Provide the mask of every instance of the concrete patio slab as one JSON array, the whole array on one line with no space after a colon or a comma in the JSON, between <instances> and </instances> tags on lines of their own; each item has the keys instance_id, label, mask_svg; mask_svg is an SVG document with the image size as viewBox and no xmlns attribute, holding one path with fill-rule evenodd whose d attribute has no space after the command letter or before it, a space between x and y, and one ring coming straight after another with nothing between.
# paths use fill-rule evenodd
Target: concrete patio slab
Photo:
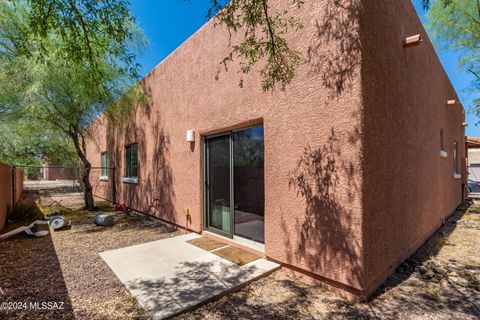
<instances>
[{"instance_id":1,"label":"concrete patio slab","mask_svg":"<svg viewBox=\"0 0 480 320\"><path fill-rule=\"evenodd\" d=\"M242 286L279 268L278 264L262 259L258 259L242 266L237 265L214 254L199 248L186 242L201 236L192 233L184 235L100 253L100 255L137 300L146 310L153 319L163 319L191 309Z\"/></svg>"}]
</instances>

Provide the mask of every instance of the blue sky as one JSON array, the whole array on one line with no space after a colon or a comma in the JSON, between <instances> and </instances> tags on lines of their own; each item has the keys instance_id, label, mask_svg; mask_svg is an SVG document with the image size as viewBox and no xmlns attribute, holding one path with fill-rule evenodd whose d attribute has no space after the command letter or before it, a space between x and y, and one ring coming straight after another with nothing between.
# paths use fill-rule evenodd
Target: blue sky
<instances>
[{"instance_id":1,"label":"blue sky","mask_svg":"<svg viewBox=\"0 0 480 320\"><path fill-rule=\"evenodd\" d=\"M208 0L152 0L148 1L144 0L132 0L131 9L150 42L150 47L137 58L142 67L142 75L153 69L156 65L166 57L207 21L206 16L210 1ZM469 93L467 89L470 82L473 78L468 74L459 70L457 64L458 58L458 54L454 52L445 52L437 49L440 59L464 106L467 110L473 100L473 96ZM467 112L467 120L469 125L466 129L467 135L480 137L480 127L474 125L479 121L471 114ZM419 14L423 22L425 13L421 7L421 0L413 0ZM305 0L308 1L317 1L315 0Z\"/></svg>"}]
</instances>

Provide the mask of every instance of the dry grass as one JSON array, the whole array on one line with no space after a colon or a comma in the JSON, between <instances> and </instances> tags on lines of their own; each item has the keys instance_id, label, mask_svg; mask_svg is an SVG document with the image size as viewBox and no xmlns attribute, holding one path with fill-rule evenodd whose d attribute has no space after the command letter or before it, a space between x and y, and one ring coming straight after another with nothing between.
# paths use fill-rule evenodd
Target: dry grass
<instances>
[{"instance_id":1,"label":"dry grass","mask_svg":"<svg viewBox=\"0 0 480 320\"><path fill-rule=\"evenodd\" d=\"M156 240L178 234L156 220L137 214L114 213L111 208L106 207L101 209L114 215L115 225L109 228L95 226L92 221L95 212L50 207L35 209L36 218L49 211L57 211L73 222L70 230L51 232L48 236L40 238L32 238L22 235L0 242L0 286L5 294L0 297L2 301L42 302L47 301L64 302L64 310L0 310L0 319L144 319L149 317L100 257L98 253L104 251ZM22 223L26 218L21 216L9 226L10 229ZM29 212L27 218L33 217Z\"/></svg>"},{"instance_id":2,"label":"dry grass","mask_svg":"<svg viewBox=\"0 0 480 320\"><path fill-rule=\"evenodd\" d=\"M475 221L480 222L480 212L470 212L466 214L465 215L463 218L464 220Z\"/></svg>"}]
</instances>

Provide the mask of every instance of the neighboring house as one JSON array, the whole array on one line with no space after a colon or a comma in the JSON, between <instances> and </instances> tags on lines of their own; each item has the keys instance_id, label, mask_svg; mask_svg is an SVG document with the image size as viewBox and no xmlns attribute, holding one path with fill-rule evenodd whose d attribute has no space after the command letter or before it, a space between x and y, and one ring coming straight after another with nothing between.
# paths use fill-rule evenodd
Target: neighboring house
<instances>
[{"instance_id":1,"label":"neighboring house","mask_svg":"<svg viewBox=\"0 0 480 320\"><path fill-rule=\"evenodd\" d=\"M480 192L480 138L470 137L466 137L466 147L468 150L467 158L468 168L468 191L477 193Z\"/></svg>"},{"instance_id":2,"label":"neighboring house","mask_svg":"<svg viewBox=\"0 0 480 320\"><path fill-rule=\"evenodd\" d=\"M68 168L56 165L53 165L49 163L44 163L42 167L42 177L40 177L44 180L73 180L74 178L74 173L72 168Z\"/></svg>"},{"instance_id":3,"label":"neighboring house","mask_svg":"<svg viewBox=\"0 0 480 320\"><path fill-rule=\"evenodd\" d=\"M287 35L287 42L302 54L305 60L286 91L262 92L257 69L243 78L243 89L238 86L240 75L234 63L215 80L220 61L229 53L229 34L211 20L149 73L142 82L150 96L150 106L137 108L136 114L121 128L111 127L103 116L91 124L96 127L95 140L87 145L88 157L94 167L106 162L115 167L116 197L118 202L196 232L231 240L237 245L256 250L307 279L319 280L349 297L367 296L374 290L452 214L463 199L463 187L466 182L464 148L464 111L410 0L308 1L299 9L286 1L271 1L271 13L287 7L303 24L303 30ZM114 180L99 172L92 172L96 194L108 198ZM406 37L421 34L423 42L409 46L404 46Z\"/></svg>"}]
</instances>

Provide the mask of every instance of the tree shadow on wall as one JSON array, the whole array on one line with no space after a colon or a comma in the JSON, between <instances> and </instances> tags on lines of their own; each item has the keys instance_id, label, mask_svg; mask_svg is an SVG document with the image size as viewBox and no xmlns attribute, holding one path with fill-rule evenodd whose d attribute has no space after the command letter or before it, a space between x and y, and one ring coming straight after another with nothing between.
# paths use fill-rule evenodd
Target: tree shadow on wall
<instances>
[{"instance_id":1,"label":"tree shadow on wall","mask_svg":"<svg viewBox=\"0 0 480 320\"><path fill-rule=\"evenodd\" d=\"M322 20L317 20L315 38L313 42L309 47L307 51L306 61L310 65L311 69L310 73L318 74L322 74L323 85L330 90L329 98L334 98L340 96L347 88L353 84L360 68L361 59L361 45L359 25L360 7L360 0L328 0L325 6L325 14Z\"/></svg>"},{"instance_id":2,"label":"tree shadow on wall","mask_svg":"<svg viewBox=\"0 0 480 320\"><path fill-rule=\"evenodd\" d=\"M129 121L121 128L109 127L107 138L108 150L111 155L111 163L115 165L116 196L117 202L121 202L134 209L174 223L176 215L174 206L175 198L172 169L170 163L170 138L163 128L159 110L154 110L151 95L151 88L145 86L145 93L148 97L148 104L144 106L138 106ZM132 184L122 183L122 179L125 175L125 146L137 143L138 175L138 184ZM112 185L109 192L113 192Z\"/></svg>"},{"instance_id":3,"label":"tree shadow on wall","mask_svg":"<svg viewBox=\"0 0 480 320\"><path fill-rule=\"evenodd\" d=\"M175 194L173 187L173 176L171 167L168 159L169 153L170 141L169 136L165 134L164 129L159 126L161 125L154 125L152 129L156 137L154 147L152 174L146 179L145 184L146 199L148 204L148 208L147 212L172 222L175 222L175 210L174 206Z\"/></svg>"},{"instance_id":4,"label":"tree shadow on wall","mask_svg":"<svg viewBox=\"0 0 480 320\"><path fill-rule=\"evenodd\" d=\"M338 134L332 129L331 134L325 144L317 148L313 148L308 145L304 148L303 154L297 162L296 168L290 172L289 183L289 188L296 190L297 196L301 196L305 204L305 211L304 218L296 221L299 238L298 243L292 244L286 236L285 244L289 251L287 259L305 263L304 264L311 270L321 274L332 274L332 267L346 268L346 279L348 283L357 286L362 284L361 246L359 238L355 238L356 233L353 229L352 211L343 207L345 203L353 203L360 189L359 183L356 179L357 172L353 163L344 161L341 153L340 146L343 142L343 136ZM287 225L283 222L284 233L288 234ZM343 195L341 200L339 194Z\"/></svg>"}]
</instances>

